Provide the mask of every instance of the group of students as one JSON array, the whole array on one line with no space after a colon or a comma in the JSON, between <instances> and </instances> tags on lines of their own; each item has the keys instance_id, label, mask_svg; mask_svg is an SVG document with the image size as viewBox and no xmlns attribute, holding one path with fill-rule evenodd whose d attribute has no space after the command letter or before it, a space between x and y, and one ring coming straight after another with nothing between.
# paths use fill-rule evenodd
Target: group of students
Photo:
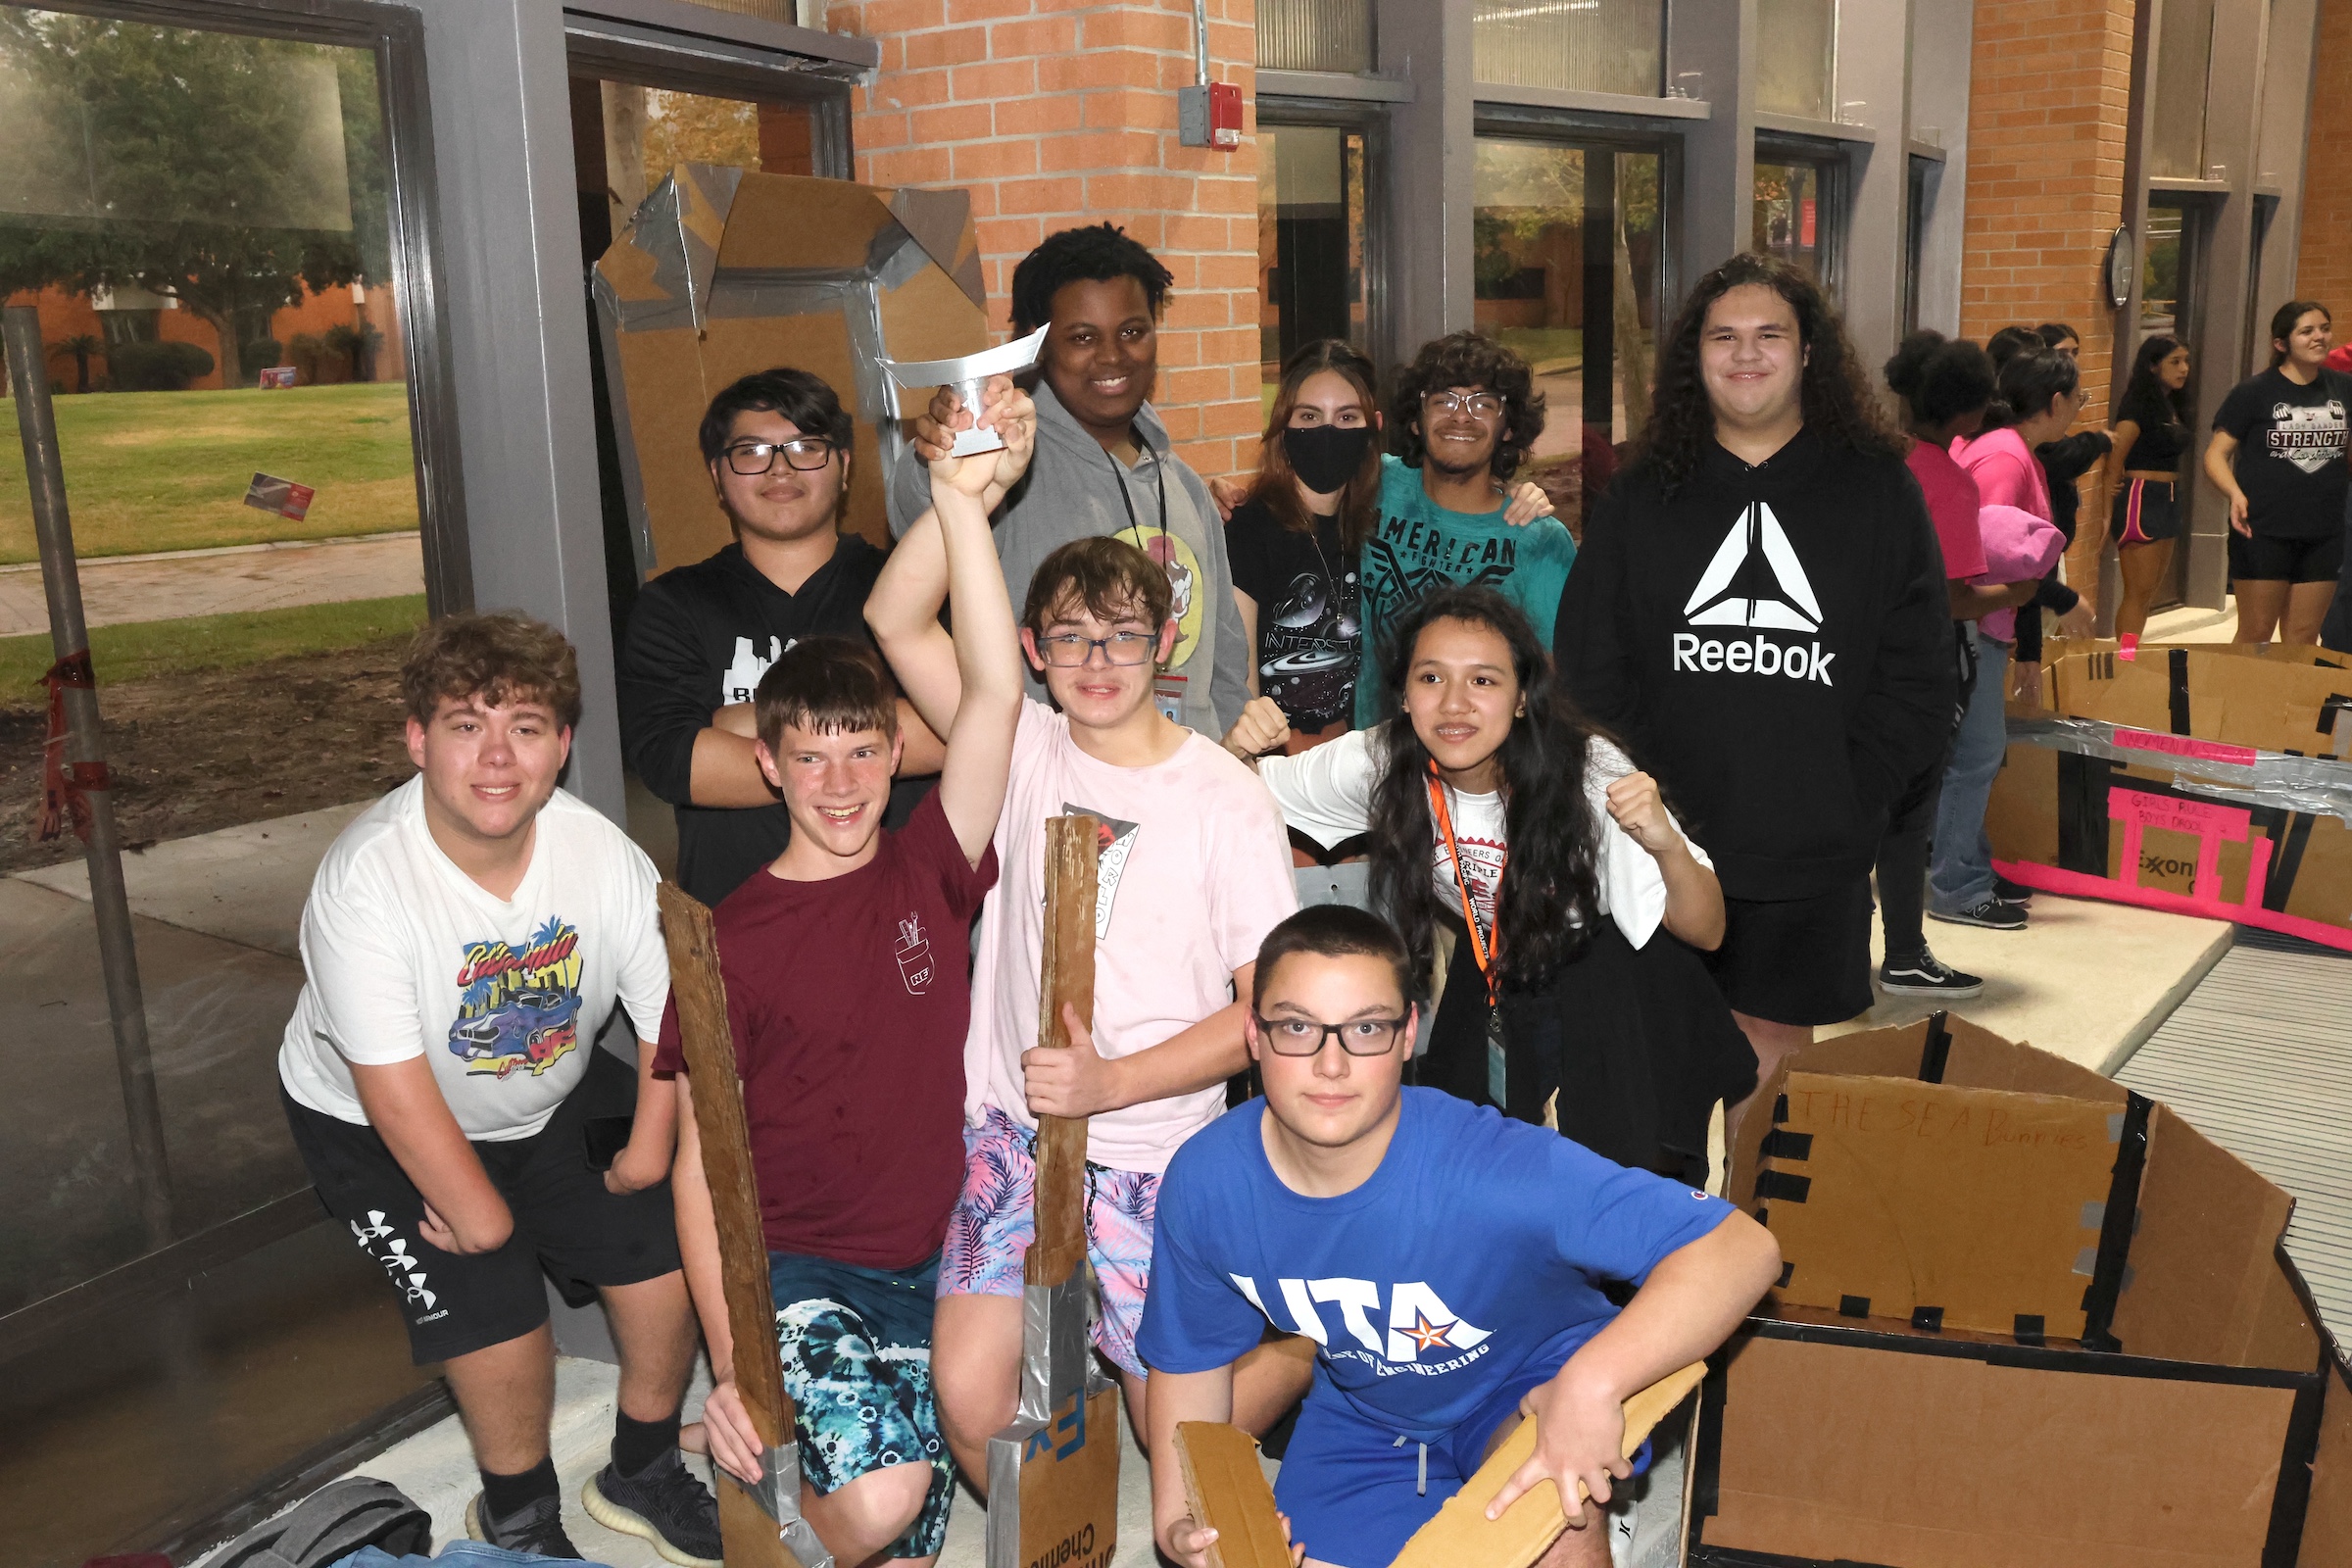
<instances>
[{"instance_id":1,"label":"group of students","mask_svg":"<svg viewBox=\"0 0 2352 1568\"><path fill-rule=\"evenodd\" d=\"M1050 328L1035 389L995 381L978 410L939 393L888 485L893 551L839 531L854 429L830 387L788 368L746 377L712 401L701 448L736 542L645 585L620 655L622 740L633 768L678 810L678 882L713 907L809 1521L844 1564L935 1555L958 1472L984 1494L986 1443L1014 1413L1039 1114L1089 1119L1085 1226L1102 1306L1094 1331L1153 1466L1156 1541L1180 1563L1207 1560L1168 1446L1178 1421L1228 1419L1262 1432L1304 1398L1277 1491L1308 1562L1380 1566L1524 1415L1540 1438L1511 1494L1544 1477L1611 1498L1623 1397L1719 1344L1779 1272L1770 1235L1702 1192L1714 1109L1738 1119L1789 1052L1870 1005L1873 866L1892 930L1901 890L1965 910L1974 883L1922 877L1926 832L1973 878L1962 755L2003 683L1985 617L2046 597L2044 564L1992 583L1970 486L2050 523L2033 449L2072 423L2072 362L2041 348L1991 370L1973 347L1915 339L1889 365L1912 433L1888 423L1832 309L1801 270L1741 255L1702 278L1659 347L1652 416L1576 542L1516 473L1544 417L1525 363L1474 333L1429 344L1381 405L1372 368L1344 344L1312 344L1283 368L1256 485L1222 498L1175 455L1149 402L1168 272L1106 224L1050 236L1012 274L1014 329ZM491 1543L571 1556L546 1439L554 1367L542 1276L574 1304L603 1297L622 1360L612 1462L587 1485L587 1511L687 1564L719 1556L712 1499L679 1459L679 1411L699 1336L714 1375L702 1434L715 1462L750 1479L761 1460L732 1368L721 1271L646 856L557 783L581 703L569 645L518 614L450 616L421 632L402 674L416 778L354 820L322 862L303 921L307 982L279 1056L287 1112L320 1196L400 1294L416 1356L445 1366L483 1478L468 1528ZM1100 823L1095 1009L1063 1052L1037 1050L1046 819L1073 811ZM1373 907L1298 906L1293 861L1351 846L1366 856ZM628 1013L637 1071L595 1043L616 1007ZM1548 1561L1605 1562L1603 1531L1579 1529ZM952 436L976 422L1004 447L956 461Z\"/></svg>"}]
</instances>

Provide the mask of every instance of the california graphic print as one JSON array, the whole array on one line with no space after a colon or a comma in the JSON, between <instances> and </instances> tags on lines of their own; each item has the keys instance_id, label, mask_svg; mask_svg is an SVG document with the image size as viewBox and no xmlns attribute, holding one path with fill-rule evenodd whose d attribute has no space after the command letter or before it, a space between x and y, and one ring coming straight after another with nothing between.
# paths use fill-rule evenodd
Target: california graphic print
<instances>
[{"instance_id":1,"label":"california graphic print","mask_svg":"<svg viewBox=\"0 0 2352 1568\"><path fill-rule=\"evenodd\" d=\"M517 1070L538 1076L576 1048L582 963L576 927L551 915L518 955L503 939L465 943L456 981L462 992L458 1014L450 1029L449 1050L465 1062L466 1074L504 1078Z\"/></svg>"}]
</instances>

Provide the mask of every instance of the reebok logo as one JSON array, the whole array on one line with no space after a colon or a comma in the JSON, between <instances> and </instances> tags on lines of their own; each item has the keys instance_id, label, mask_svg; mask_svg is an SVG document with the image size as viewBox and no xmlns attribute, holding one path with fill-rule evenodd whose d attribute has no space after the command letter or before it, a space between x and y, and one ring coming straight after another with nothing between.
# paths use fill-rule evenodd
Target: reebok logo
<instances>
[{"instance_id":1,"label":"reebok logo","mask_svg":"<svg viewBox=\"0 0 2352 1568\"><path fill-rule=\"evenodd\" d=\"M1769 504L1755 502L1735 520L1686 603L1685 613L1689 625L1804 633L1819 632L1824 616L1808 578ZM1834 684L1829 670L1836 657L1816 641L1802 647L1787 646L1764 636L1726 639L1680 631L1672 635L1672 668L1677 671L1750 673Z\"/></svg>"}]
</instances>

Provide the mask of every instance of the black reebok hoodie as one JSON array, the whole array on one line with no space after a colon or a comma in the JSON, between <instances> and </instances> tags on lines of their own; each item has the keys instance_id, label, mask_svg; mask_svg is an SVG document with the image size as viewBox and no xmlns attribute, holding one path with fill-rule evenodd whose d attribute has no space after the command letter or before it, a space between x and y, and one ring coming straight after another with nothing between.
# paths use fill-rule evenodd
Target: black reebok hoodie
<instances>
[{"instance_id":1,"label":"black reebok hoodie","mask_svg":"<svg viewBox=\"0 0 2352 1568\"><path fill-rule=\"evenodd\" d=\"M1950 625L1940 554L1921 490L1900 458L1859 455L1805 430L1754 467L1711 442L1698 471L1668 497L1647 464L1622 472L1595 509L1562 594L1554 654L1567 690L1589 715L1624 738L1715 863L1726 895L1758 902L1811 897L1869 871L1891 801L1941 756L1955 697Z\"/></svg>"}]
</instances>

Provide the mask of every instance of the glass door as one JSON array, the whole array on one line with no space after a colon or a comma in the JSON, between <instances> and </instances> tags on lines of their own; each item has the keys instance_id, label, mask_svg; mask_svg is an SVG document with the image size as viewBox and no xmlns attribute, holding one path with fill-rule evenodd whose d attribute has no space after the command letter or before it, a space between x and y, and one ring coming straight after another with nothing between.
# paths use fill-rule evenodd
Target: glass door
<instances>
[{"instance_id":1,"label":"glass door","mask_svg":"<svg viewBox=\"0 0 2352 1568\"><path fill-rule=\"evenodd\" d=\"M1563 516L1577 532L1648 416L1660 292L1663 156L1657 148L1482 135L1477 145L1474 271L1476 324L1528 359L1547 401L1547 425L1536 447L1530 473L1551 494Z\"/></svg>"},{"instance_id":2,"label":"glass door","mask_svg":"<svg viewBox=\"0 0 2352 1568\"><path fill-rule=\"evenodd\" d=\"M1260 123L1257 210L1260 310L1261 412L1271 410L1282 363L1300 346L1325 338L1340 338L1369 353L1368 267L1368 128L1359 124Z\"/></svg>"}]
</instances>

